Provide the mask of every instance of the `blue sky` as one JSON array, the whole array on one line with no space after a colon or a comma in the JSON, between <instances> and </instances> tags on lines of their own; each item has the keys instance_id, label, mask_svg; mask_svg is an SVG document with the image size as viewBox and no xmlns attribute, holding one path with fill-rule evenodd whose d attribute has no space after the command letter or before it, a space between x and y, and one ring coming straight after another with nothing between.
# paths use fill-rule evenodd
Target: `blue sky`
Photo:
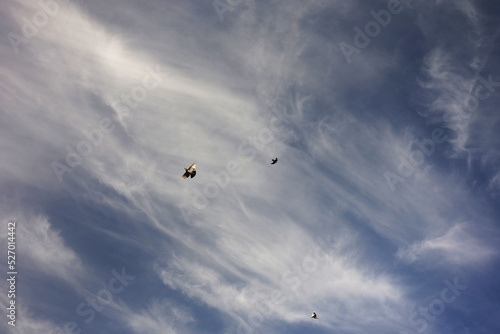
<instances>
[{"instance_id":1,"label":"blue sky","mask_svg":"<svg viewBox=\"0 0 500 334\"><path fill-rule=\"evenodd\" d=\"M194 333L414 333L495 334L500 330L499 248L500 186L500 66L499 60L500 4L495 1L438 0L344 1L163 0L141 1L37 1L15 0L0 8L0 164L1 249L7 250L7 222L17 221L17 318L15 328L7 324L7 316L0 324L1 333ZM197 177L182 181L183 168L197 162ZM5 279L0 300L5 311L9 301ZM314 310L320 319L309 319Z\"/></svg>"}]
</instances>

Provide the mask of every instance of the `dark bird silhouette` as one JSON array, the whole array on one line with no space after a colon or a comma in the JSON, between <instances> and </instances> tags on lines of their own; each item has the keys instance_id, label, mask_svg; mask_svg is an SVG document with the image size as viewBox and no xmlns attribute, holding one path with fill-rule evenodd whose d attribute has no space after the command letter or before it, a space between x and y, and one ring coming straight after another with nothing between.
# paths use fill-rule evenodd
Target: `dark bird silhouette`
<instances>
[{"instance_id":1,"label":"dark bird silhouette","mask_svg":"<svg viewBox=\"0 0 500 334\"><path fill-rule=\"evenodd\" d=\"M311 316L311 318L315 319L319 319L318 318L315 312L313 312Z\"/></svg>"},{"instance_id":2,"label":"dark bird silhouette","mask_svg":"<svg viewBox=\"0 0 500 334\"><path fill-rule=\"evenodd\" d=\"M183 174L182 179L185 179L189 177L194 178L196 175L196 164L194 163L188 168L183 168L185 169L185 173Z\"/></svg>"},{"instance_id":3,"label":"dark bird silhouette","mask_svg":"<svg viewBox=\"0 0 500 334\"><path fill-rule=\"evenodd\" d=\"M270 164L276 164L278 160L278 158L274 158L276 159L272 159L272 163Z\"/></svg>"}]
</instances>

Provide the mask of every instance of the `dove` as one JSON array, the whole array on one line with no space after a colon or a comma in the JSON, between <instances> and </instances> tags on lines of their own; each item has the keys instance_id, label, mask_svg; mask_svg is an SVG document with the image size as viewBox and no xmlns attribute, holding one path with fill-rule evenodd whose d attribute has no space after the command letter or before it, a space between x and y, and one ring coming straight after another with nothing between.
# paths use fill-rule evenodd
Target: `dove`
<instances>
[{"instance_id":1,"label":"dove","mask_svg":"<svg viewBox=\"0 0 500 334\"><path fill-rule=\"evenodd\" d=\"M196 164L194 163L188 168L183 168L185 169L185 173L183 174L182 179L185 179L189 177L194 178L196 175Z\"/></svg>"},{"instance_id":2,"label":"dove","mask_svg":"<svg viewBox=\"0 0 500 334\"><path fill-rule=\"evenodd\" d=\"M276 164L278 160L277 156L275 159L272 159L272 163L270 164Z\"/></svg>"},{"instance_id":3,"label":"dove","mask_svg":"<svg viewBox=\"0 0 500 334\"><path fill-rule=\"evenodd\" d=\"M313 312L311 316L311 318L315 319L319 319L318 318L315 312Z\"/></svg>"}]
</instances>

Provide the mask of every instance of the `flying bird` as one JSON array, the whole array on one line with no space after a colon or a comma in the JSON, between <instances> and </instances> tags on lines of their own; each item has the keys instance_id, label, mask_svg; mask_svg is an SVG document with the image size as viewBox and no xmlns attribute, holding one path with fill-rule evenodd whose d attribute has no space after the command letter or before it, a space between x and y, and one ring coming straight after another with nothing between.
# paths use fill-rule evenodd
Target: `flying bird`
<instances>
[{"instance_id":1,"label":"flying bird","mask_svg":"<svg viewBox=\"0 0 500 334\"><path fill-rule=\"evenodd\" d=\"M196 164L194 163L188 168L183 168L185 169L185 173L183 174L182 179L185 179L189 177L194 178L196 175Z\"/></svg>"},{"instance_id":2,"label":"flying bird","mask_svg":"<svg viewBox=\"0 0 500 334\"><path fill-rule=\"evenodd\" d=\"M315 312L313 312L311 316L311 318L315 319L319 319L318 318Z\"/></svg>"},{"instance_id":3,"label":"flying bird","mask_svg":"<svg viewBox=\"0 0 500 334\"><path fill-rule=\"evenodd\" d=\"M275 159L272 159L272 163L270 164L276 164L278 160L277 156Z\"/></svg>"}]
</instances>

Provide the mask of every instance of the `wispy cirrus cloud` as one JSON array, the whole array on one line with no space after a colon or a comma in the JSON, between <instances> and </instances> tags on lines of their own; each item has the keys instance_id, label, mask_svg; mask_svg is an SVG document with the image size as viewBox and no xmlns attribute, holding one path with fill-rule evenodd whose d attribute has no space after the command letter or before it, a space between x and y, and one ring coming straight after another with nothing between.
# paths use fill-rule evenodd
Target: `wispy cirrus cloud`
<instances>
[{"instance_id":1,"label":"wispy cirrus cloud","mask_svg":"<svg viewBox=\"0 0 500 334\"><path fill-rule=\"evenodd\" d=\"M398 250L398 257L407 262L424 261L432 262L436 265L442 265L443 262L450 263L457 265L463 265L478 264L489 261L493 256L497 255L496 249L490 245L486 245L478 238L474 236L473 232L474 228L469 224L464 223L460 223L453 226L442 235L414 243L405 249Z\"/></svg>"},{"instance_id":2,"label":"wispy cirrus cloud","mask_svg":"<svg viewBox=\"0 0 500 334\"><path fill-rule=\"evenodd\" d=\"M64 280L69 284L75 283L86 276L83 264L76 253L66 244L59 231L53 227L47 217L42 214L31 213L22 211L30 211L30 209L13 212L4 209L3 212L9 218L2 222L2 230L6 236L7 232L7 221L16 221L16 233L18 236L16 246L18 248L19 258L23 260L19 262L25 268L30 270L34 273L44 273L45 275L54 276ZM7 249L7 243L4 239L0 243Z\"/></svg>"},{"instance_id":3,"label":"wispy cirrus cloud","mask_svg":"<svg viewBox=\"0 0 500 334\"><path fill-rule=\"evenodd\" d=\"M25 293L22 301L34 315L26 326L46 330L76 319L83 330L98 333L197 333L252 330L294 333L303 331L364 333L369 330L388 334L408 327L408 317L415 305L427 305L425 299L450 271L466 272L475 264L487 267L496 261L495 211L481 191L495 189L495 116L490 109L495 93L470 116L464 112L481 79L497 72L487 68L482 13L473 3L461 2L449 9L450 2L405 2L402 14L348 67L341 52L331 46L353 37L352 27L372 19L373 2L324 2L242 3L221 23L210 2L203 4L169 1L140 3L87 1L84 5L60 6L60 12L16 55L7 41L0 44L6 55L0 65L4 87L0 94L2 120L0 135L1 183L16 194L6 207L23 202L22 209L38 214L19 214L25 257L35 274L24 279L41 287ZM383 175L416 150L415 139L429 138L436 127L444 129L452 144L442 143L392 192ZM78 305L106 287L112 270L124 267L137 278L88 324L74 311ZM86 131L96 129L103 118L113 121L114 129L60 182L51 167L53 160L66 164L67 146L76 150ZM241 171L200 209L192 207L193 201L231 161L238 162ZM18 30L24 16L38 10L38 5L18 0L0 23L8 31ZM147 67L156 69L162 80L140 103L130 98L148 75ZM468 171L477 181L471 188L462 169L464 151L470 152L469 163L489 172L485 187L472 167ZM480 43L462 40L456 48L448 46L461 32L463 21ZM196 161L197 178L181 181L182 169ZM437 29L433 21L440 12L452 16L446 29ZM41 277L58 277L69 286L57 291ZM265 143L252 143L273 124L279 127ZM466 296L449 308L456 310L473 308ZM43 291L55 299L48 309L40 307ZM441 316L435 330L446 328L456 320ZM472 43L474 48L463 61L460 48ZM183 204L192 209L190 219L183 218ZM313 310L321 318L315 322L308 317ZM278 164L270 166L270 159L279 156ZM474 287L466 292L476 297Z\"/></svg>"}]
</instances>

